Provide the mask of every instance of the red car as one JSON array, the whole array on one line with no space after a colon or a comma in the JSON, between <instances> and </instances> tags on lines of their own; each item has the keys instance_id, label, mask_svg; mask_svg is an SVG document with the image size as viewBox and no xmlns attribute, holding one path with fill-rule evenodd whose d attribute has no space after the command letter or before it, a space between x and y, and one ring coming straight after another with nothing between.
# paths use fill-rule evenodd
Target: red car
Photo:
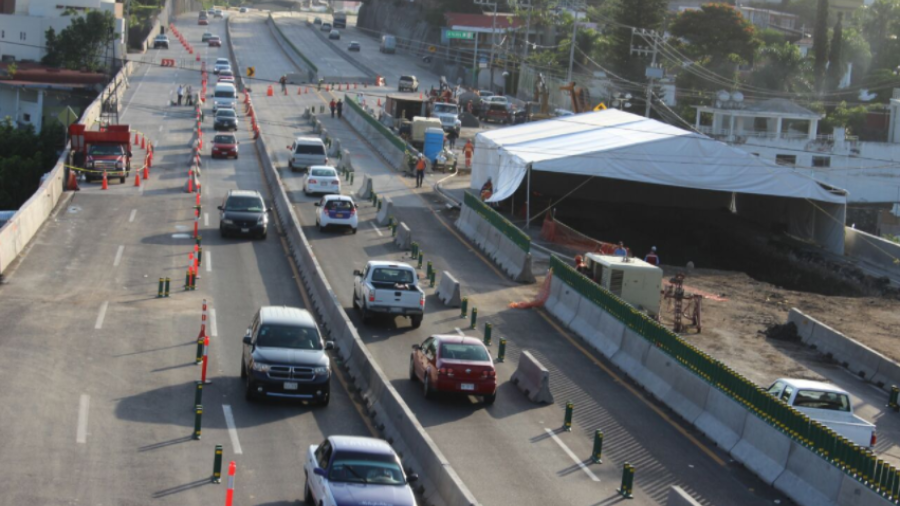
<instances>
[{"instance_id":1,"label":"red car","mask_svg":"<svg viewBox=\"0 0 900 506\"><path fill-rule=\"evenodd\" d=\"M211 157L214 159L219 157L226 158L233 156L236 160L239 156L238 149L238 142L235 135L222 133L223 134L216 134L213 140L211 151Z\"/></svg>"},{"instance_id":2,"label":"red car","mask_svg":"<svg viewBox=\"0 0 900 506\"><path fill-rule=\"evenodd\" d=\"M208 43L209 47L221 47L222 43L220 37L216 36L215 36L208 38Z\"/></svg>"},{"instance_id":3,"label":"red car","mask_svg":"<svg viewBox=\"0 0 900 506\"><path fill-rule=\"evenodd\" d=\"M204 26L208 25L208 21L206 18L202 18L198 20L198 25L200 25Z\"/></svg>"},{"instance_id":4,"label":"red car","mask_svg":"<svg viewBox=\"0 0 900 506\"><path fill-rule=\"evenodd\" d=\"M413 351L410 358L409 375L411 381L423 381L425 398L432 398L436 392L442 392L481 396L485 404L493 404L496 398L497 385L495 368L489 352L479 339L471 337L452 335L435 335L428 338L420 345L413 345Z\"/></svg>"}]
</instances>

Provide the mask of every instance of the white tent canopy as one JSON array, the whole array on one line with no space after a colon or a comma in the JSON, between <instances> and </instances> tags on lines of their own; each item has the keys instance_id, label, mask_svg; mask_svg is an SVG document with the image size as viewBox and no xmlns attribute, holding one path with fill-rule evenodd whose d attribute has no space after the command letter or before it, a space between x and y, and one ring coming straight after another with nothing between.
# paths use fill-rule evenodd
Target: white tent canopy
<instances>
[{"instance_id":1,"label":"white tent canopy","mask_svg":"<svg viewBox=\"0 0 900 506\"><path fill-rule=\"evenodd\" d=\"M702 135L619 110L607 110L536 122L480 133L476 136L471 187L478 190L488 179L492 180L494 193L490 201L501 201L511 196L522 183L529 170L608 178L633 182L738 194L736 200L742 202L755 213L762 212L776 200L781 202L782 212L789 212L789 232L802 238L813 241L837 253L843 253L843 227L847 192L826 186L789 168L764 161L749 153ZM755 200L749 196L766 197Z\"/></svg>"}]
</instances>

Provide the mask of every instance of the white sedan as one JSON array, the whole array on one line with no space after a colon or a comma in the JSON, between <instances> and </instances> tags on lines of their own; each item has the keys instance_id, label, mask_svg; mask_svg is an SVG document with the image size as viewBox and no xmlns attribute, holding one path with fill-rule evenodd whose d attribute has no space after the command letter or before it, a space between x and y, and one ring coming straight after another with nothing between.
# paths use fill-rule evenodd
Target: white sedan
<instances>
[{"instance_id":1,"label":"white sedan","mask_svg":"<svg viewBox=\"0 0 900 506\"><path fill-rule=\"evenodd\" d=\"M341 194L341 183L339 174L334 168L327 166L311 166L305 177L303 187L305 195L310 195L315 193L326 194Z\"/></svg>"},{"instance_id":2,"label":"white sedan","mask_svg":"<svg viewBox=\"0 0 900 506\"><path fill-rule=\"evenodd\" d=\"M358 224L358 219L357 206L351 197L340 195L326 195L320 201L315 203L316 208L316 223L321 233L328 227L341 227L350 228L354 234L357 232Z\"/></svg>"}]
</instances>

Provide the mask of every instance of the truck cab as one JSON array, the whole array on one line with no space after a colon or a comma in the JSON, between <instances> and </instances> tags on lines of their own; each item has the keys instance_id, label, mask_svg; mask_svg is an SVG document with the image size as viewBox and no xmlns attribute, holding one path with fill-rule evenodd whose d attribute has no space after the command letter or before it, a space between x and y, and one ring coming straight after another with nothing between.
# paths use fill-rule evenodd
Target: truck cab
<instances>
[{"instance_id":1,"label":"truck cab","mask_svg":"<svg viewBox=\"0 0 900 506\"><path fill-rule=\"evenodd\" d=\"M89 181L103 178L104 172L109 177L118 177L123 184L130 175L131 164L130 131L129 125L108 125L101 131L87 131L85 125L76 125L69 126L69 132L74 152L79 160L83 160L83 167L85 171L85 178Z\"/></svg>"},{"instance_id":2,"label":"truck cab","mask_svg":"<svg viewBox=\"0 0 900 506\"><path fill-rule=\"evenodd\" d=\"M414 329L420 327L424 317L425 301L425 294L418 284L418 274L412 266L401 262L369 261L363 271L355 270L353 306L360 311L364 324L375 314L386 314L392 316L408 316Z\"/></svg>"},{"instance_id":3,"label":"truck cab","mask_svg":"<svg viewBox=\"0 0 900 506\"><path fill-rule=\"evenodd\" d=\"M440 120L443 130L446 132L454 131L459 135L461 128L461 121L459 118L459 109L457 104L436 102L433 106L432 111L432 115Z\"/></svg>"}]
</instances>

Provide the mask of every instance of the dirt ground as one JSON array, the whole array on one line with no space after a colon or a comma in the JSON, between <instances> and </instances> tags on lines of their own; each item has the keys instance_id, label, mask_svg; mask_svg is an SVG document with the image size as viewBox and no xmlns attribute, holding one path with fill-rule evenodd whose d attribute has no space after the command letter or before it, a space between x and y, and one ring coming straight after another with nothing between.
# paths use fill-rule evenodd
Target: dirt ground
<instances>
[{"instance_id":1,"label":"dirt ground","mask_svg":"<svg viewBox=\"0 0 900 506\"><path fill-rule=\"evenodd\" d=\"M900 328L900 301L876 298L836 297L793 291L755 280L743 273L713 270L695 269L687 274L685 282L686 292L693 289L702 293L716 295L728 300L719 301L705 298L702 303L702 333L696 334L692 328L683 336L690 342L724 362L760 385L767 385L780 376L822 380L821 376L793 359L809 352L801 345L768 338L764 333L770 325L786 323L789 310L794 307L899 362L900 352L896 329ZM661 310L663 323L671 329L672 317L664 302ZM666 268L665 279L670 279L676 271Z\"/></svg>"}]
</instances>

